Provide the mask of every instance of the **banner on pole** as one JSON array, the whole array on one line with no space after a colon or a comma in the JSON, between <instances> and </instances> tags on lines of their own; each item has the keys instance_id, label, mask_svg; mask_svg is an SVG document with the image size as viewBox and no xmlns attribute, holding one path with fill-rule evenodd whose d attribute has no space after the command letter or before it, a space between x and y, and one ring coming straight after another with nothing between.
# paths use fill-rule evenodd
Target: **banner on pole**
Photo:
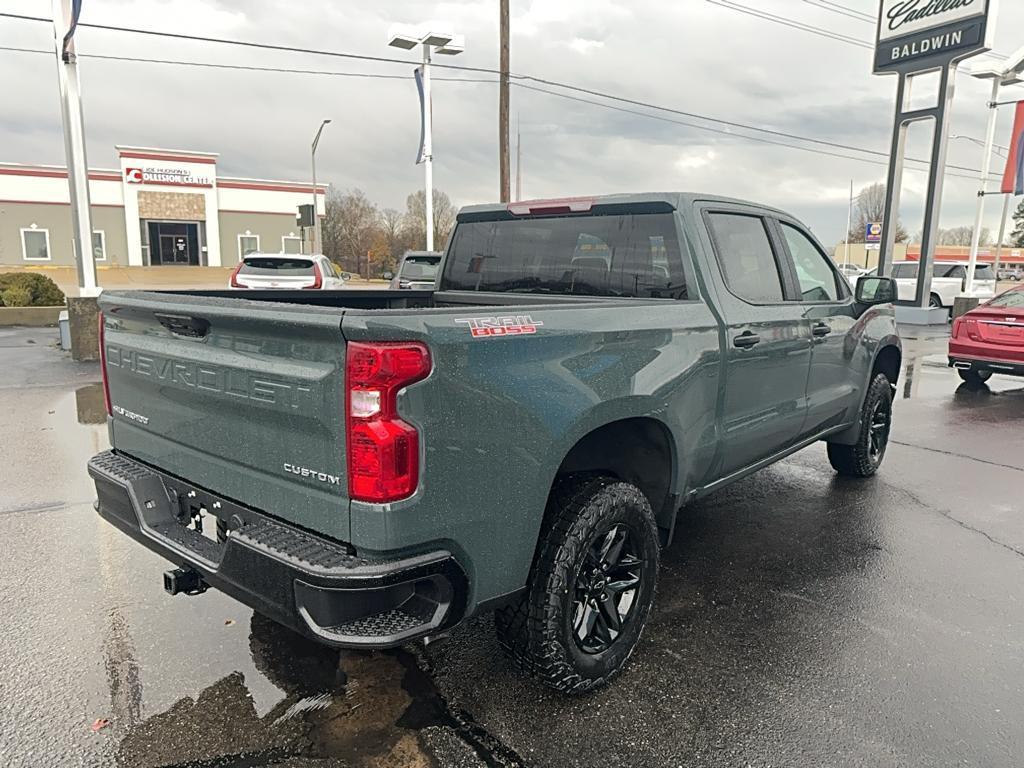
<instances>
[{"instance_id":1,"label":"banner on pole","mask_svg":"<svg viewBox=\"0 0 1024 768\"><path fill-rule=\"evenodd\" d=\"M425 102L425 97L422 67L417 67L414 71L415 80L418 92L420 106L421 128L419 146L416 161L416 165L425 162L430 151L426 144L426 132L427 106Z\"/></svg>"},{"instance_id":2,"label":"banner on pole","mask_svg":"<svg viewBox=\"0 0 1024 768\"><path fill-rule=\"evenodd\" d=\"M78 23L81 12L82 0L72 0L71 9L71 17L69 21L68 29L63 39L61 55L64 62L69 62L70 48Z\"/></svg>"},{"instance_id":3,"label":"banner on pole","mask_svg":"<svg viewBox=\"0 0 1024 768\"><path fill-rule=\"evenodd\" d=\"M1010 151L1004 175L1001 192L1005 194L1024 195L1024 100L1017 104L1015 121L1010 145Z\"/></svg>"}]
</instances>

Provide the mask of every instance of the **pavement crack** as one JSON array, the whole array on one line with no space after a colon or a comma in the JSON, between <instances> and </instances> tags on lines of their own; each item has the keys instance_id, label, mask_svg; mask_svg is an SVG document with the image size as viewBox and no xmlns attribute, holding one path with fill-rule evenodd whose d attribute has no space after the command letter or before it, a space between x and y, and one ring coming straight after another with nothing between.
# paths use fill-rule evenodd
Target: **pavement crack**
<instances>
[{"instance_id":1,"label":"pavement crack","mask_svg":"<svg viewBox=\"0 0 1024 768\"><path fill-rule=\"evenodd\" d=\"M965 530L981 535L991 543L1009 551L1019 557L1024 558L1024 551L993 537L989 533L966 522L954 516L950 510L934 507L926 503L910 490L890 485L894 489L908 497L921 508L934 512L954 523Z\"/></svg>"},{"instance_id":2,"label":"pavement crack","mask_svg":"<svg viewBox=\"0 0 1024 768\"><path fill-rule=\"evenodd\" d=\"M896 444L902 446L909 447L953 457L960 458L996 467L1009 469L1020 472L1024 472L1024 467L1004 464L956 452L890 439L890 443Z\"/></svg>"},{"instance_id":3,"label":"pavement crack","mask_svg":"<svg viewBox=\"0 0 1024 768\"><path fill-rule=\"evenodd\" d=\"M434 684L432 693L435 700L443 709L443 726L448 728L473 751L488 768L525 768L528 764L516 751L474 720L468 712L454 707ZM411 657L411 661L432 683L434 678L432 664L423 651L422 647L414 646L406 649Z\"/></svg>"}]
</instances>

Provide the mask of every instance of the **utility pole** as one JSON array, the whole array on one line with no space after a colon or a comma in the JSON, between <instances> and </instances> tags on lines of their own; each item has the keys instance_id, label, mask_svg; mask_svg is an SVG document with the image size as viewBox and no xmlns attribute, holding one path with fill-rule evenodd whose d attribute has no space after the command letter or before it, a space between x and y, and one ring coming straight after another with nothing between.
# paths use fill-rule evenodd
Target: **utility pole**
<instances>
[{"instance_id":1,"label":"utility pole","mask_svg":"<svg viewBox=\"0 0 1024 768\"><path fill-rule=\"evenodd\" d=\"M79 294L83 297L99 296L92 242L92 229L83 115L81 103L75 46L73 38L81 8L81 0L52 0L52 12L60 94L72 220L73 245L78 277Z\"/></svg>"},{"instance_id":2,"label":"utility pole","mask_svg":"<svg viewBox=\"0 0 1024 768\"><path fill-rule=\"evenodd\" d=\"M848 267L850 259L850 235L852 228L852 223L854 200L854 183L851 179L850 186L850 192L848 214L848 218L847 233L845 239L845 263Z\"/></svg>"},{"instance_id":3,"label":"utility pole","mask_svg":"<svg viewBox=\"0 0 1024 768\"><path fill-rule=\"evenodd\" d=\"M509 0L499 0L500 8L499 34L500 40L500 60L499 64L500 74L499 99L499 154L500 176L500 201L506 203L510 201L510 167L509 144Z\"/></svg>"},{"instance_id":4,"label":"utility pole","mask_svg":"<svg viewBox=\"0 0 1024 768\"><path fill-rule=\"evenodd\" d=\"M516 158L516 174L515 197L516 202L522 200L522 171L521 148L521 136L518 125L518 117L517 119L517 135Z\"/></svg>"}]
</instances>

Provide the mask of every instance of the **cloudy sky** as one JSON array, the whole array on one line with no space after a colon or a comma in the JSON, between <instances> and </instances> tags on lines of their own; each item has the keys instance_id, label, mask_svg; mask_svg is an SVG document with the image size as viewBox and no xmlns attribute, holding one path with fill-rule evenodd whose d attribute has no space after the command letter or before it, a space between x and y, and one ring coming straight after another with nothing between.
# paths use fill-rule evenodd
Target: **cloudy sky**
<instances>
[{"instance_id":1,"label":"cloudy sky","mask_svg":"<svg viewBox=\"0 0 1024 768\"><path fill-rule=\"evenodd\" d=\"M403 208L405 195L422 185L422 169L413 164L418 136L418 107L412 73L415 55L385 47L388 25L434 20L466 36L466 53L445 63L496 69L498 61L498 0L285 2L281 0L85 0L81 21L406 59L407 65L268 51L88 29L78 34L90 166L116 167L115 143L219 152L219 174L264 178L307 179L309 142L321 118L332 118L318 153L319 177L341 188L360 187L380 206ZM551 79L684 111L869 149L887 150L896 79L871 76L871 51L739 13L708 0L511 0L512 73ZM849 189L885 179L883 165L752 141L736 130L726 135L650 117L722 126L640 107L635 114L517 87L512 88L512 114L522 133L524 197L636 191L707 191L762 201L788 209L810 224L826 244L836 243L845 231ZM446 77L488 78L492 76L434 70L435 181L458 205L497 199L497 86L491 83L442 81ZM59 164L64 162L54 62L45 55L0 50L5 100L0 125L0 161ZM736 0L741 5L866 41L874 36L873 24L804 0ZM953 134L983 139L989 84L960 75L954 110ZM241 71L91 58L90 54L400 76L396 79ZM947 180L942 226L971 223L978 181L950 176ZM48 25L0 18L0 46L43 49L53 45ZM1008 54L1024 43L1024 1L1002 2L995 50ZM905 177L903 219L909 231L920 230L924 172ZM954 139L949 161L977 169L984 152L968 139ZM0 0L2 12L50 16L46 0ZM920 125L911 137L910 155L925 156L930 129ZM862 13L877 13L876 0L839 0L839 4ZM1007 143L1012 117L1007 107L1000 116L999 143ZM990 201L987 225L996 229L999 205Z\"/></svg>"}]
</instances>

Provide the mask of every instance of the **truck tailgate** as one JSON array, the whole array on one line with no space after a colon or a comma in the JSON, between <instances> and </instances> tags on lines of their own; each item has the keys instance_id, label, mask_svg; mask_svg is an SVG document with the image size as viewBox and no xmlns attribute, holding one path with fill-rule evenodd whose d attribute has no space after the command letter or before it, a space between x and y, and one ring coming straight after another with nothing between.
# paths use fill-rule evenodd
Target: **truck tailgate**
<instances>
[{"instance_id":1,"label":"truck tailgate","mask_svg":"<svg viewBox=\"0 0 1024 768\"><path fill-rule=\"evenodd\" d=\"M110 430L115 449L211 492L294 523L345 540L349 535L349 511L344 446L344 376L345 344L341 332L341 309L209 297L139 293L104 293L99 302L103 317L105 363L112 411Z\"/></svg>"}]
</instances>

